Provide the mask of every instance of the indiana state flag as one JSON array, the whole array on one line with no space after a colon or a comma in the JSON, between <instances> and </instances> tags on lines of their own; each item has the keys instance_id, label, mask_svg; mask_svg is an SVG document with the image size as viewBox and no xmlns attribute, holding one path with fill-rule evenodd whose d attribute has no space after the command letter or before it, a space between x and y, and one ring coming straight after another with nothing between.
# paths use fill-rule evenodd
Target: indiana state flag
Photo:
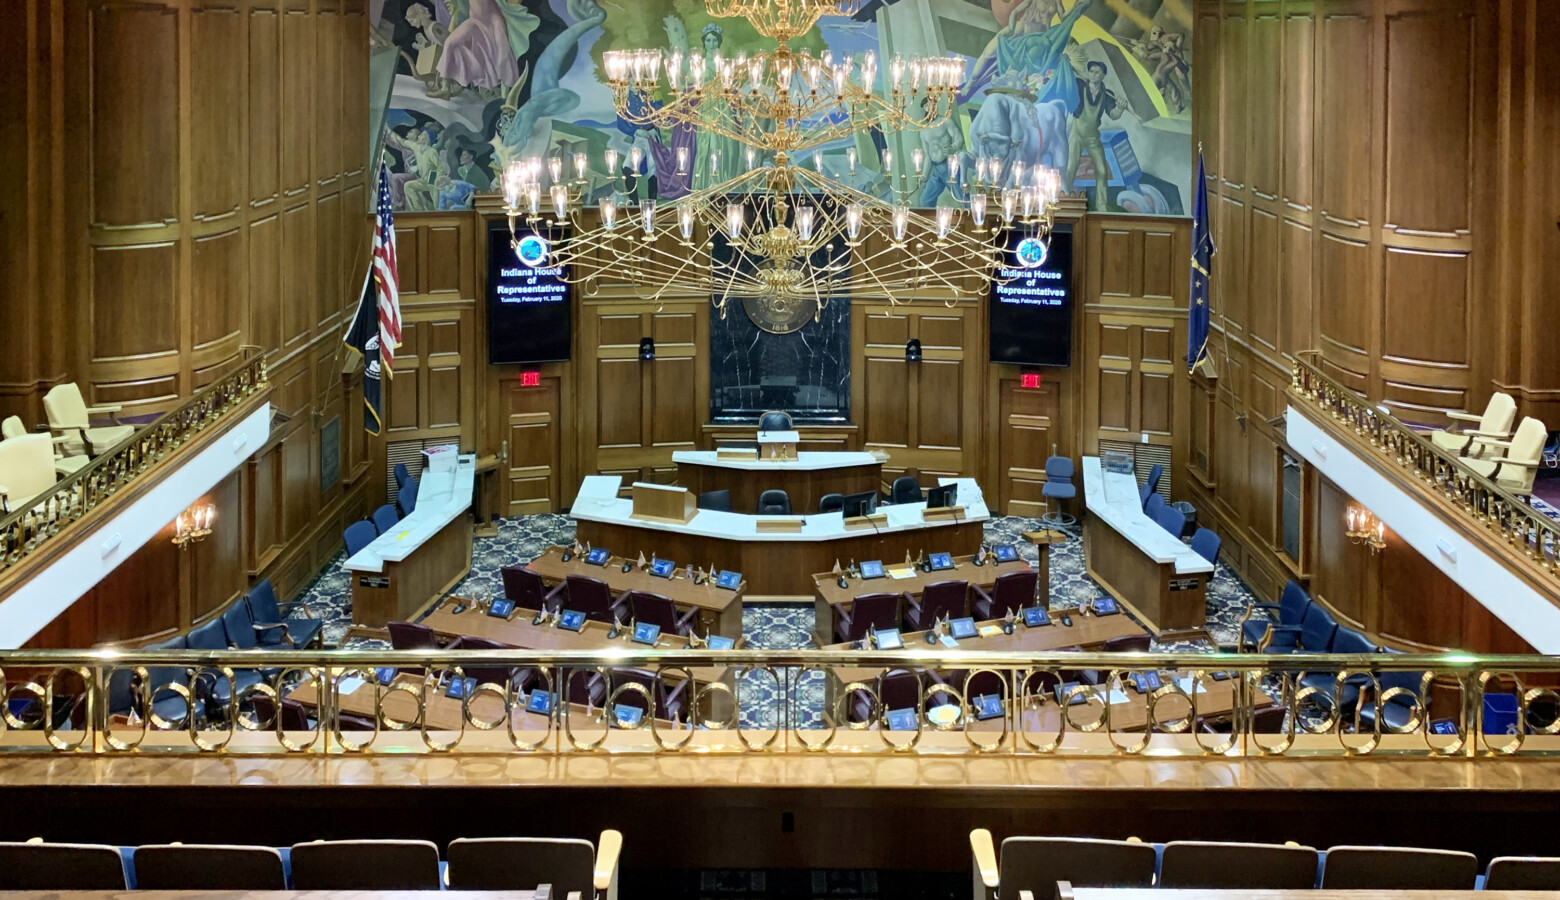
<instances>
[{"instance_id":1,"label":"indiana state flag","mask_svg":"<svg viewBox=\"0 0 1560 900\"><path fill-rule=\"evenodd\" d=\"M365 280L357 311L344 341L363 358L364 366L364 428L370 435L380 435L382 431L382 376L380 334L378 318L378 300L372 277Z\"/></svg>"},{"instance_id":2,"label":"indiana state flag","mask_svg":"<svg viewBox=\"0 0 1560 900\"><path fill-rule=\"evenodd\" d=\"M1207 358L1207 345L1210 325L1209 298L1211 271L1211 260L1215 250L1211 235L1204 166L1201 152L1196 176L1190 270L1188 349L1186 360L1190 373Z\"/></svg>"}]
</instances>

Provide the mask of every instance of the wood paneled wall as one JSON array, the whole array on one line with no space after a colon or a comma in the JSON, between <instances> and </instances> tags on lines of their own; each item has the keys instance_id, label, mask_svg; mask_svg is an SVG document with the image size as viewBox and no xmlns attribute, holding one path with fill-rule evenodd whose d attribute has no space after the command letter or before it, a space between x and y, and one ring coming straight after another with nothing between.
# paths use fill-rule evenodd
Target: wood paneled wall
<instances>
[{"instance_id":1,"label":"wood paneled wall","mask_svg":"<svg viewBox=\"0 0 1560 900\"><path fill-rule=\"evenodd\" d=\"M1202 0L1195 5L1195 54L1199 61L1193 124L1205 155L1216 246L1212 284L1214 380L1198 378L1188 433L1187 489L1224 537L1225 557L1261 595L1275 597L1288 577L1307 581L1347 621L1400 644L1492 650L1511 645L1489 614L1399 542L1374 559L1341 537L1342 496L1310 473L1302 558L1282 554L1278 515L1285 398L1292 356L1315 348L1328 372L1406 420L1436 422L1447 409L1482 408L1492 389L1510 390L1528 412L1560 428L1560 370L1527 332L1560 314L1560 296L1536 286L1555 274L1560 181L1535 137L1555 135L1560 58L1541 52L1543 36L1556 28L1535 0L1481 3L1443 0Z\"/></svg>"},{"instance_id":2,"label":"wood paneled wall","mask_svg":"<svg viewBox=\"0 0 1560 900\"><path fill-rule=\"evenodd\" d=\"M276 417L270 442L214 494L219 525L213 538L182 555L159 539L134 556L39 639L78 644L154 637L207 617L258 577L270 576L284 596L297 591L341 546L341 526L360 516L380 491L361 429L361 378L343 376L342 334L357 297L368 256L368 33L366 0L27 0L18 4L27 46L0 64L0 82L19 102L4 126L13 131L0 153L0 254L0 334L15 335L0 358L0 412L42 422L42 392L62 381L78 381L89 404L123 404L125 416L164 412L219 375L250 344L269 354ZM123 621L117 598L140 590L157 606ZM322 451L333 433L339 440L339 476L328 479Z\"/></svg>"}]
</instances>

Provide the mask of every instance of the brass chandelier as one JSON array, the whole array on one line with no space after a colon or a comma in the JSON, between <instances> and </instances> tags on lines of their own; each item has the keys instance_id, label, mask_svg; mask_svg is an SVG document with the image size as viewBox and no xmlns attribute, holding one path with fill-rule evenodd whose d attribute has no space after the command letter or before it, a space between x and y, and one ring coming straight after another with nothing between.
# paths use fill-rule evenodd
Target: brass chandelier
<instances>
[{"instance_id":1,"label":"brass chandelier","mask_svg":"<svg viewBox=\"0 0 1560 900\"><path fill-rule=\"evenodd\" d=\"M513 245L522 264L554 267L593 294L604 277L640 285L655 302L668 295L707 294L723 317L730 299L741 301L765 330L790 331L815 318L833 296L883 296L895 304L927 292L953 302L984 290L1005 251L1004 232L1017 221L1030 234L1044 239L1060 190L1054 170L980 158L960 173L959 156L948 156L947 181L961 204L920 211L909 204L929 174L919 146L901 161L884 149L877 169L888 184L875 194L858 189L826 169L822 146L870 129L900 133L938 126L954 113L965 62L959 57L892 58L880 87L875 53L845 60L791 49L786 42L810 29L820 16L852 14L860 0L709 0L712 17L742 16L777 46L754 55L651 50L608 51L603 60L617 113L633 125L717 135L743 145L742 159L692 159L688 145L675 148L676 172L685 177L696 166L704 182L676 201L632 200L617 189L599 198L597 222L584 216L594 188L585 156L518 159L506 169L501 182ZM846 152L848 177L855 178L858 162L853 145ZM617 172L618 153L606 151L607 172ZM631 168L638 171L641 150L630 151Z\"/></svg>"}]
</instances>

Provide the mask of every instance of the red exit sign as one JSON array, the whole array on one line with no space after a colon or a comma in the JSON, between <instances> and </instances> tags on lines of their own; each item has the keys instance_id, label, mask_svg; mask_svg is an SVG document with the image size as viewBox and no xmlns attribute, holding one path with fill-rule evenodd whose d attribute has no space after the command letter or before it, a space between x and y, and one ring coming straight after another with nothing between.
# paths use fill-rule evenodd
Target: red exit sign
<instances>
[{"instance_id":1,"label":"red exit sign","mask_svg":"<svg viewBox=\"0 0 1560 900\"><path fill-rule=\"evenodd\" d=\"M520 385L524 387L536 387L540 385L540 373L537 371L527 371L520 374Z\"/></svg>"},{"instance_id":2,"label":"red exit sign","mask_svg":"<svg viewBox=\"0 0 1560 900\"><path fill-rule=\"evenodd\" d=\"M1039 373L1022 373L1020 377L1020 384L1021 388L1030 389L1037 389L1041 387L1042 377Z\"/></svg>"}]
</instances>

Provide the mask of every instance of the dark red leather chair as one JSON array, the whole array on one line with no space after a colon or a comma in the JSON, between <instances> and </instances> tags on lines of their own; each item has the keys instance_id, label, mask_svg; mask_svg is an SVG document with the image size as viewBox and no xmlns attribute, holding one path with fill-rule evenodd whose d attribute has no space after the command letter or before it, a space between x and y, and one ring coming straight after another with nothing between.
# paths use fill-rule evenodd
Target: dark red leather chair
<instances>
[{"instance_id":1,"label":"dark red leather chair","mask_svg":"<svg viewBox=\"0 0 1560 900\"><path fill-rule=\"evenodd\" d=\"M849 610L838 604L834 606L836 618L836 638L841 642L853 642L862 640L871 630L896 628L899 621L899 595L890 593L870 593L855 597Z\"/></svg>"},{"instance_id":2,"label":"dark red leather chair","mask_svg":"<svg viewBox=\"0 0 1560 900\"><path fill-rule=\"evenodd\" d=\"M546 586L544 581L540 575L523 566L502 566L501 573L506 598L514 601L517 607L537 611L554 609L565 589L565 584L561 583L550 590Z\"/></svg>"},{"instance_id":3,"label":"dark red leather chair","mask_svg":"<svg viewBox=\"0 0 1560 900\"><path fill-rule=\"evenodd\" d=\"M978 585L970 585L974 594L973 609L977 618L984 620L1004 618L1009 612L1017 613L1020 609L1035 604L1038 582L1038 572L1032 569L1002 573L997 578L989 595Z\"/></svg>"},{"instance_id":4,"label":"dark red leather chair","mask_svg":"<svg viewBox=\"0 0 1560 900\"><path fill-rule=\"evenodd\" d=\"M672 600L662 595L646 591L630 591L628 595L628 606L635 622L658 625L664 634L673 634L686 637L692 629L692 623L698 613L696 608L680 615Z\"/></svg>"},{"instance_id":5,"label":"dark red leather chair","mask_svg":"<svg viewBox=\"0 0 1560 900\"><path fill-rule=\"evenodd\" d=\"M919 631L931 628L934 622L944 617L957 618L967 615L969 607L968 592L968 583L961 579L931 583L925 587L919 600L907 592L904 596L908 602L905 618L909 631Z\"/></svg>"},{"instance_id":6,"label":"dark red leather chair","mask_svg":"<svg viewBox=\"0 0 1560 900\"><path fill-rule=\"evenodd\" d=\"M608 583L589 576L570 574L566 580L568 596L566 607L570 610L586 613L587 619L608 623L613 622L614 612L622 613L621 606L626 599L627 593L614 597Z\"/></svg>"},{"instance_id":7,"label":"dark red leather chair","mask_svg":"<svg viewBox=\"0 0 1560 900\"><path fill-rule=\"evenodd\" d=\"M401 621L391 621L387 623L393 650L402 650L441 649L435 632L424 624Z\"/></svg>"},{"instance_id":8,"label":"dark red leather chair","mask_svg":"<svg viewBox=\"0 0 1560 900\"><path fill-rule=\"evenodd\" d=\"M462 671L466 677L475 678L478 685L490 683L502 686L513 681L523 690L529 690L528 686L535 678L535 670L526 666L517 670L512 666L472 665L462 665ZM446 649L451 650L497 650L508 649L508 645L486 638L463 635L451 642Z\"/></svg>"}]
</instances>

